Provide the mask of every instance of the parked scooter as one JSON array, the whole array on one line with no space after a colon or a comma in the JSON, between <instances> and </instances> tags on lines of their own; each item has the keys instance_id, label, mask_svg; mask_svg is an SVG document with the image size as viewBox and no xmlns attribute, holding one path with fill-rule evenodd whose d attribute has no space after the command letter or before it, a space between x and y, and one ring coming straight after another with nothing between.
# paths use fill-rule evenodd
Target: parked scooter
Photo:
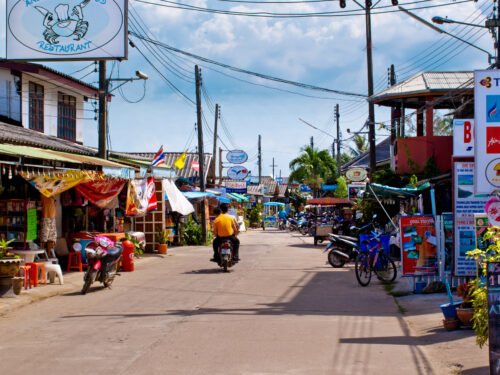
<instances>
[{"instance_id":1,"label":"parked scooter","mask_svg":"<svg viewBox=\"0 0 500 375\"><path fill-rule=\"evenodd\" d=\"M218 263L220 267L222 267L224 272L228 272L228 268L232 267L233 265L237 263L238 262L233 260L233 245L232 243L228 238L221 243L218 250L220 262Z\"/></svg>"},{"instance_id":2,"label":"parked scooter","mask_svg":"<svg viewBox=\"0 0 500 375\"><path fill-rule=\"evenodd\" d=\"M286 228L286 224L285 219L281 218L279 220L279 229L281 230L285 230Z\"/></svg>"},{"instance_id":3,"label":"parked scooter","mask_svg":"<svg viewBox=\"0 0 500 375\"><path fill-rule=\"evenodd\" d=\"M289 218L288 221L289 225L289 229L290 231L294 231L298 230L298 221L292 218Z\"/></svg>"},{"instance_id":4,"label":"parked scooter","mask_svg":"<svg viewBox=\"0 0 500 375\"><path fill-rule=\"evenodd\" d=\"M81 291L82 294L86 294L94 281L100 281L106 287L110 287L114 279L117 274L119 262L122 256L123 248L120 244L116 244L107 237L96 235L96 236L88 234L94 240L87 244L84 250L88 263L87 270L84 276L84 284ZM78 242L73 245L74 251L82 251L82 246Z\"/></svg>"}]
</instances>

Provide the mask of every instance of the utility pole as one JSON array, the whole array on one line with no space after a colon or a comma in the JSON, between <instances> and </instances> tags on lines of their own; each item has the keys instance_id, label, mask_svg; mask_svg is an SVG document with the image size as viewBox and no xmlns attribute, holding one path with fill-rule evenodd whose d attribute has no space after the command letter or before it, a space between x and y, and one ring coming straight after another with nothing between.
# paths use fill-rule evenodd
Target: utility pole
<instances>
[{"instance_id":1,"label":"utility pole","mask_svg":"<svg viewBox=\"0 0 500 375\"><path fill-rule=\"evenodd\" d=\"M371 8L372 4L371 0L365 0L365 14L366 36L367 66L368 90L368 127L369 149L370 180L376 168L375 131L375 117L374 104L370 99L373 94L373 73L372 50L371 25Z\"/></svg>"},{"instance_id":2,"label":"utility pole","mask_svg":"<svg viewBox=\"0 0 500 375\"><path fill-rule=\"evenodd\" d=\"M259 135L258 138L258 169L259 177L258 181L259 185L261 184L262 172L262 163L261 144L261 135Z\"/></svg>"},{"instance_id":3,"label":"utility pole","mask_svg":"<svg viewBox=\"0 0 500 375\"><path fill-rule=\"evenodd\" d=\"M219 147L219 188L222 187L223 172L222 155L222 149L223 148Z\"/></svg>"},{"instance_id":4,"label":"utility pole","mask_svg":"<svg viewBox=\"0 0 500 375\"><path fill-rule=\"evenodd\" d=\"M336 119L336 123L337 141L336 139L337 145L337 172L339 178L341 175L341 164L340 143L340 131L339 116L340 118L339 109L339 104L336 104L335 111Z\"/></svg>"},{"instance_id":5,"label":"utility pole","mask_svg":"<svg viewBox=\"0 0 500 375\"><path fill-rule=\"evenodd\" d=\"M200 187L200 191L203 192L205 191L204 171L204 163L203 140L202 126L201 99L200 91L201 83L201 79L199 69L197 65L195 65L195 76L196 96L197 118L198 140L198 151L199 165ZM207 239L206 215L205 204L205 198L203 201L203 206L201 212L201 222L202 242L205 243Z\"/></svg>"},{"instance_id":6,"label":"utility pole","mask_svg":"<svg viewBox=\"0 0 500 375\"><path fill-rule=\"evenodd\" d=\"M396 113L399 112L397 107L392 107L391 110L391 145L393 145L395 140L396 140L396 124L398 120L397 119ZM396 83L395 72L394 64L391 64L391 65L389 69L389 86L391 87Z\"/></svg>"},{"instance_id":7,"label":"utility pole","mask_svg":"<svg viewBox=\"0 0 500 375\"><path fill-rule=\"evenodd\" d=\"M216 162L217 156L216 158L217 144L217 133L219 113L219 106L217 103L215 106L215 114L214 131L213 152L213 173L212 175L214 186L216 182Z\"/></svg>"},{"instance_id":8,"label":"utility pole","mask_svg":"<svg viewBox=\"0 0 500 375\"><path fill-rule=\"evenodd\" d=\"M313 148L314 148L314 143L313 136L311 136L310 141L310 147Z\"/></svg>"},{"instance_id":9,"label":"utility pole","mask_svg":"<svg viewBox=\"0 0 500 375\"><path fill-rule=\"evenodd\" d=\"M107 149L107 92L108 90L106 78L106 60L99 60L99 120L98 143L98 153L99 157L103 159L107 159L108 150Z\"/></svg>"},{"instance_id":10,"label":"utility pole","mask_svg":"<svg viewBox=\"0 0 500 375\"><path fill-rule=\"evenodd\" d=\"M277 166L274 162L274 156L272 159L272 166L271 164L272 170L272 176L274 180L276 178L275 173L275 167Z\"/></svg>"}]
</instances>

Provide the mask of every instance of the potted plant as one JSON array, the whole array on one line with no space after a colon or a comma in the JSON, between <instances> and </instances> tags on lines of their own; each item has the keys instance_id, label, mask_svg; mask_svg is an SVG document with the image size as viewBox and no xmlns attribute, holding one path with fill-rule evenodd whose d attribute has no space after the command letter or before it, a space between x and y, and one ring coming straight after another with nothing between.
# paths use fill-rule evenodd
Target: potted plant
<instances>
[{"instance_id":1,"label":"potted plant","mask_svg":"<svg viewBox=\"0 0 500 375\"><path fill-rule=\"evenodd\" d=\"M462 283L457 288L457 296L462 297L463 301L457 309L456 309L458 317L463 326L468 327L472 327L472 319L474 315L473 298L473 294L475 289L473 283Z\"/></svg>"},{"instance_id":2,"label":"potted plant","mask_svg":"<svg viewBox=\"0 0 500 375\"><path fill-rule=\"evenodd\" d=\"M170 234L170 230L164 229L160 230L162 231L157 232L157 242L158 240L157 249L159 254L167 254L167 252L168 244L167 244Z\"/></svg>"},{"instance_id":3,"label":"potted plant","mask_svg":"<svg viewBox=\"0 0 500 375\"><path fill-rule=\"evenodd\" d=\"M21 264L21 260L18 256L8 250L13 249L8 245L15 240L6 241L2 238L0 241L0 278L11 278L15 276L18 272Z\"/></svg>"}]
</instances>

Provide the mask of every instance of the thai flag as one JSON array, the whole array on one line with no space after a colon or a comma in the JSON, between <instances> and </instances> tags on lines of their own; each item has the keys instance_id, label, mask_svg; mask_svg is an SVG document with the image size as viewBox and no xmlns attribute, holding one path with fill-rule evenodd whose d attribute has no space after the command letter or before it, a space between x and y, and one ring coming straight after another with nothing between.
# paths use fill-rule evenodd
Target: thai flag
<instances>
[{"instance_id":1,"label":"thai flag","mask_svg":"<svg viewBox=\"0 0 500 375\"><path fill-rule=\"evenodd\" d=\"M492 108L488 111L488 116L489 118L493 118L493 117L497 112L497 107L496 103L495 103Z\"/></svg>"},{"instance_id":2,"label":"thai flag","mask_svg":"<svg viewBox=\"0 0 500 375\"><path fill-rule=\"evenodd\" d=\"M163 146L161 146L161 147L157 153L152 161L151 165L153 166L157 166L165 163L164 153L163 150Z\"/></svg>"}]
</instances>

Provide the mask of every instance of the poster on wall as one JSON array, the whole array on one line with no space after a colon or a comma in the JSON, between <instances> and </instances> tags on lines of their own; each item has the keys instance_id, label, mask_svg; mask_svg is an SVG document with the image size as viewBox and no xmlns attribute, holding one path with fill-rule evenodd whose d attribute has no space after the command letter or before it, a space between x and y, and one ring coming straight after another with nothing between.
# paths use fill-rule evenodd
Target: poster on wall
<instances>
[{"instance_id":1,"label":"poster on wall","mask_svg":"<svg viewBox=\"0 0 500 375\"><path fill-rule=\"evenodd\" d=\"M476 167L475 172L475 179L474 190L476 194L489 194L496 190L500 189L500 78L500 71L496 70L479 70L474 72L474 95L475 117L475 142L474 146Z\"/></svg>"},{"instance_id":2,"label":"poster on wall","mask_svg":"<svg viewBox=\"0 0 500 375\"><path fill-rule=\"evenodd\" d=\"M365 189L365 185L355 185L351 184L349 185L348 186L348 200L350 200L356 202L360 199L361 195L364 191Z\"/></svg>"},{"instance_id":3,"label":"poster on wall","mask_svg":"<svg viewBox=\"0 0 500 375\"><path fill-rule=\"evenodd\" d=\"M80 194L87 200L93 204L101 208L105 208L120 193L126 182L121 180L111 179L106 179L92 181L88 181L80 184L75 187L75 190Z\"/></svg>"},{"instance_id":4,"label":"poster on wall","mask_svg":"<svg viewBox=\"0 0 500 375\"><path fill-rule=\"evenodd\" d=\"M474 260L468 259L466 253L475 248L475 243L474 214L484 212L488 196L474 196L474 162L459 162L455 161L453 164L454 180L453 185L454 197L454 275L459 276L476 276L476 265Z\"/></svg>"},{"instance_id":5,"label":"poster on wall","mask_svg":"<svg viewBox=\"0 0 500 375\"><path fill-rule=\"evenodd\" d=\"M157 208L157 204L155 182L153 176L146 179L134 180L130 181L128 186L126 206L126 215L144 215L149 211Z\"/></svg>"},{"instance_id":6,"label":"poster on wall","mask_svg":"<svg viewBox=\"0 0 500 375\"><path fill-rule=\"evenodd\" d=\"M6 28L7 38L6 55L8 60L63 60L127 59L127 0L101 0L97 1L83 0L38 0L34 1L14 0L6 0L7 11Z\"/></svg>"},{"instance_id":7,"label":"poster on wall","mask_svg":"<svg viewBox=\"0 0 500 375\"><path fill-rule=\"evenodd\" d=\"M439 263L437 249L437 241L435 228L435 224L433 216L419 215L421 216L404 216L400 218L401 241L402 257L402 267L404 276L408 276L427 275L434 276L438 274L438 269Z\"/></svg>"},{"instance_id":8,"label":"poster on wall","mask_svg":"<svg viewBox=\"0 0 500 375\"><path fill-rule=\"evenodd\" d=\"M488 218L486 214L474 214L475 234L475 247L482 250L486 250L490 243L489 241L484 239L486 233L490 226Z\"/></svg>"}]
</instances>

